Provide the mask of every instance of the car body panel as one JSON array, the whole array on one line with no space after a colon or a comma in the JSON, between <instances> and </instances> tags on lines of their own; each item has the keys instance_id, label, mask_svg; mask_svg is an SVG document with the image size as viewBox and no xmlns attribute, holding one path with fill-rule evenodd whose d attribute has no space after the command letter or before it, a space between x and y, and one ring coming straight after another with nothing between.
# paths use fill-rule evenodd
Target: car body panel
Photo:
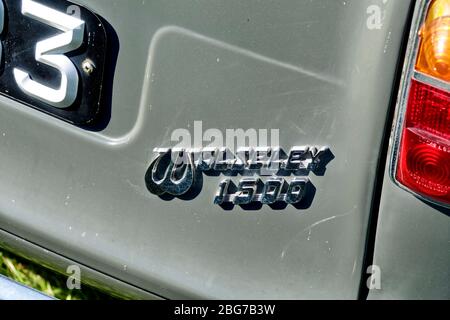
<instances>
[{"instance_id":1,"label":"car body panel","mask_svg":"<svg viewBox=\"0 0 450 320\"><path fill-rule=\"evenodd\" d=\"M449 268L450 262L449 246L450 232L450 222L449 218L450 210L432 205L419 199L395 185L386 171L382 194L378 221L373 264L380 268L381 281L382 287L378 290L370 290L368 299L450 299L450 272Z\"/></svg>"},{"instance_id":2,"label":"car body panel","mask_svg":"<svg viewBox=\"0 0 450 320\"><path fill-rule=\"evenodd\" d=\"M74 2L84 5L104 18L116 32L119 50L114 79L110 122L104 130L95 132L69 125L4 97L0 98L0 228L112 277L167 298L339 298L358 298L370 211L378 160L403 36L411 1L376 1L383 18L380 29L367 28L373 1L161 1L79 0ZM203 127L222 130L242 128L280 129L280 145L285 148L301 145L327 145L335 155L323 176L309 175L317 191L309 206L301 210L289 205L283 210L274 210L267 206L251 212L238 207L228 212L212 202L220 177L204 176L202 192L194 199L165 201L147 191L143 177L154 155L154 147L173 147L170 133L179 128L191 129L196 120L203 120Z\"/></svg>"},{"instance_id":3,"label":"car body panel","mask_svg":"<svg viewBox=\"0 0 450 320\"><path fill-rule=\"evenodd\" d=\"M78 261L69 259L60 254L51 251L5 231L0 230L0 248L5 249L16 254L29 261L60 274L69 276L68 268L75 266L79 267L80 274L82 282L81 288L86 285L96 288L102 292L110 294L111 296L123 299L134 299L161 300L162 298L138 287L138 286L128 284L122 280L116 279L82 264ZM9 297L5 294L4 299L16 298L14 297ZM69 275L74 276L73 272Z\"/></svg>"}]
</instances>

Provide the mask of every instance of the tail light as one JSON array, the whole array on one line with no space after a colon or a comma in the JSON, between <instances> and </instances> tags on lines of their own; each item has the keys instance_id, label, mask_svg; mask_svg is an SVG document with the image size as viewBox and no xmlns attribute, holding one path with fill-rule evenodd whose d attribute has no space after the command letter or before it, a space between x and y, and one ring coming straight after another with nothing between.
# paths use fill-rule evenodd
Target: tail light
<instances>
[{"instance_id":1,"label":"tail light","mask_svg":"<svg viewBox=\"0 0 450 320\"><path fill-rule=\"evenodd\" d=\"M407 60L403 74L401 91L397 111L393 153L391 165L391 176L397 184L421 198L450 208L450 0L423 0L418 2L407 54Z\"/></svg>"}]
</instances>

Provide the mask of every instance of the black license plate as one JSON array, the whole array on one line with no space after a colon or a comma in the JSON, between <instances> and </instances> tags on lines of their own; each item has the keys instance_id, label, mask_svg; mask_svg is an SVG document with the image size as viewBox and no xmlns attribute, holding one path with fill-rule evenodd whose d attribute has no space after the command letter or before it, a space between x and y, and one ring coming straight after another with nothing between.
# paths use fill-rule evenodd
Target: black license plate
<instances>
[{"instance_id":1,"label":"black license plate","mask_svg":"<svg viewBox=\"0 0 450 320\"><path fill-rule=\"evenodd\" d=\"M2 48L1 53L0 86L0 94L8 97L73 124L82 125L93 123L102 112L104 88L103 84L106 65L107 35L102 19L88 9L65 0L0 0L0 23L3 19L3 26L0 26Z\"/></svg>"}]
</instances>

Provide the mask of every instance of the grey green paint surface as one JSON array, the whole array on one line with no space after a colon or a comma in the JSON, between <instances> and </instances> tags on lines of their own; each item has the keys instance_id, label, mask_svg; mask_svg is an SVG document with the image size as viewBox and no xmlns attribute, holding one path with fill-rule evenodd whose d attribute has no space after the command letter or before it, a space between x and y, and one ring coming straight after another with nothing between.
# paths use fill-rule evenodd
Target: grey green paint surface
<instances>
[{"instance_id":1,"label":"grey green paint surface","mask_svg":"<svg viewBox=\"0 0 450 320\"><path fill-rule=\"evenodd\" d=\"M114 28L120 43L112 100L111 119L106 129L100 132L91 132L69 125L2 97L0 103L0 228L67 258L64 263L56 258L52 264L61 269L73 260L87 267L87 278L111 283L117 289L121 280L136 296L149 297L144 291L168 298L357 298L360 283L374 180L410 0L376 2L384 11L383 28L371 31L366 27L367 9L374 1L158 1L76 0L100 15ZM225 211L211 202L221 177L204 177L202 192L194 199L165 201L149 193L145 188L144 175L153 156L152 148L173 146L170 137L173 130L192 127L195 120L202 120L204 128L231 129L235 128L280 129L280 145L288 149L295 145L329 145L335 156L324 176L310 175L317 192L310 207L300 210L290 206L280 212L267 207L255 211L245 211L238 207L231 211ZM1 232L0 239L10 247L26 250L13 236ZM38 249L40 259L46 260L46 252ZM378 250L388 245L381 241ZM106 280L97 273L109 275Z\"/></svg>"}]
</instances>

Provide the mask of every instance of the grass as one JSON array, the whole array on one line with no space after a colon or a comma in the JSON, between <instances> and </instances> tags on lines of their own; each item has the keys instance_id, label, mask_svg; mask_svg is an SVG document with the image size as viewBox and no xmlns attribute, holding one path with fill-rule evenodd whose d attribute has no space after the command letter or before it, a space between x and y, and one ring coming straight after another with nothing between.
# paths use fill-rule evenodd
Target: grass
<instances>
[{"instance_id":1,"label":"grass","mask_svg":"<svg viewBox=\"0 0 450 320\"><path fill-rule=\"evenodd\" d=\"M8 252L2 251L0 248L0 274L10 278L28 286L38 290L48 295L61 300L99 300L112 299L110 296L82 284L81 290L69 290L66 286L67 277L49 270L43 268L43 267L27 261Z\"/></svg>"}]
</instances>

